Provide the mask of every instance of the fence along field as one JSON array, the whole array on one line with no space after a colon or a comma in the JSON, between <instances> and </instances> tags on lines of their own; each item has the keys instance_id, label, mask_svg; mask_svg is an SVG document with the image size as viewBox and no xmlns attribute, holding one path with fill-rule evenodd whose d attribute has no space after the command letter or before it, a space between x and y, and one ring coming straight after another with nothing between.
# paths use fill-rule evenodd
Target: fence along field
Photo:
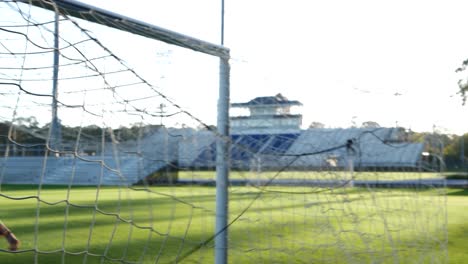
<instances>
[{"instance_id":1,"label":"fence along field","mask_svg":"<svg viewBox=\"0 0 468 264\"><path fill-rule=\"evenodd\" d=\"M279 154L255 141L250 145L241 144L247 136L225 137L197 116L206 106L217 107L211 100L184 109L185 90L217 86L210 80L217 79L218 59L196 52L208 48L208 54L227 59L225 50L216 46L194 45L188 39L179 43L174 38L131 23L103 16L99 11L91 12L74 5L75 1L57 1L59 5L46 1L32 1L33 5L19 1L1 1L0 45L1 127L2 152L0 178L1 219L23 243L18 251L0 249L1 259L8 263L124 263L211 262L215 260L217 208L215 204L217 193L213 186L199 186L202 180L213 180L214 170L221 160L216 160L216 142L228 142L233 156L231 176L243 182L228 186L229 208L228 221L222 230L227 232L227 259L233 263L267 262L272 263L310 262L335 263L444 263L447 252L445 195L439 186L410 182L403 188L376 188L371 184L351 185L359 180L418 180L434 176L423 172L429 167L419 163L383 169L373 165L361 171L366 158L373 157L377 161L405 149L406 143L390 143L379 140L386 129L342 131L348 137L334 137L322 131L306 130L294 136L288 149L280 149ZM127 55L137 62L138 53L116 54L109 46L116 45L105 38L107 34L147 45L151 54L165 54L170 66L156 64L149 80L143 77L152 66L145 56L145 67L131 68L124 60ZM187 65L207 65L191 68L196 74L180 71L178 76L172 71ZM279 134L257 136L270 141L279 140ZM312 144L319 132L322 137L321 145ZM295 184L277 184L285 180L301 180ZM377 156L370 144L379 144ZM41 7L59 11L58 21L53 12ZM58 39L55 28L56 21L59 25ZM356 154L349 163L349 153ZM189 50L168 44L179 44Z\"/></svg>"}]
</instances>

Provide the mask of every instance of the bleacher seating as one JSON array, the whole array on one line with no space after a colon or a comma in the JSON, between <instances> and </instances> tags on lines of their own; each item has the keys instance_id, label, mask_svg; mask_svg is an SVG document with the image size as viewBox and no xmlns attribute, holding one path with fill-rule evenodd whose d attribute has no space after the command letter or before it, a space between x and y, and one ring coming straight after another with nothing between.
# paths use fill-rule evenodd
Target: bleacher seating
<instances>
[{"instance_id":1,"label":"bleacher seating","mask_svg":"<svg viewBox=\"0 0 468 264\"><path fill-rule=\"evenodd\" d=\"M297 138L298 138L299 134L280 134L276 135L273 135L271 139L266 146L262 149L261 153L264 154L283 154L287 151Z\"/></svg>"},{"instance_id":2,"label":"bleacher seating","mask_svg":"<svg viewBox=\"0 0 468 264\"><path fill-rule=\"evenodd\" d=\"M91 185L95 184L114 185L130 185L170 164L178 164L179 168L212 169L216 168L216 135L210 131L189 129L158 130L142 139L138 144L132 141L122 142L118 145L118 156L113 155L111 145L105 147L106 152L96 156L84 154L75 158L73 156L47 157L43 155L19 156L25 151L20 151L14 155L0 159L0 167L4 183L31 184L68 184L71 180L74 184ZM360 128L336 129L303 129L300 133L240 134L231 135L231 169L249 170L254 166L259 166L263 169L275 169L287 166L293 169L342 168L347 167L348 157L347 148L333 148L345 144L349 139L354 139L354 161L357 168L399 168L404 167L419 168L424 143L410 143L399 140L393 128L368 129Z\"/></svg>"},{"instance_id":3,"label":"bleacher seating","mask_svg":"<svg viewBox=\"0 0 468 264\"><path fill-rule=\"evenodd\" d=\"M231 159L231 165L234 167L244 167L249 166L251 162L255 157L257 155L279 155L284 154L299 136L299 134L248 134L244 135L231 135L231 147L230 151ZM216 158L216 142L213 142L202 150L193 162L191 167L197 167L201 168L210 167L213 165Z\"/></svg>"}]
</instances>

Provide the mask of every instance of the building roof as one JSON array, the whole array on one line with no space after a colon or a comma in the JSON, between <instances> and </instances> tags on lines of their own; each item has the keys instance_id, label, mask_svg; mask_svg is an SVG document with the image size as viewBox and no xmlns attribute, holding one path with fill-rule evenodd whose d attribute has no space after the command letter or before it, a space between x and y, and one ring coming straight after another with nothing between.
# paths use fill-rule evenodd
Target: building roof
<instances>
[{"instance_id":1,"label":"building roof","mask_svg":"<svg viewBox=\"0 0 468 264\"><path fill-rule=\"evenodd\" d=\"M234 116L229 118L232 120L240 120L244 119L257 120L265 120L265 116L266 118L279 119L283 119L300 118L303 116L299 114L282 114L280 115L271 115L253 116Z\"/></svg>"},{"instance_id":2,"label":"building roof","mask_svg":"<svg viewBox=\"0 0 468 264\"><path fill-rule=\"evenodd\" d=\"M280 93L274 96L258 97L257 97L253 99L248 102L242 103L234 103L230 105L233 107L247 107L266 106L270 106L274 105L279 106L283 106L302 105L302 103L296 100L289 100Z\"/></svg>"}]
</instances>

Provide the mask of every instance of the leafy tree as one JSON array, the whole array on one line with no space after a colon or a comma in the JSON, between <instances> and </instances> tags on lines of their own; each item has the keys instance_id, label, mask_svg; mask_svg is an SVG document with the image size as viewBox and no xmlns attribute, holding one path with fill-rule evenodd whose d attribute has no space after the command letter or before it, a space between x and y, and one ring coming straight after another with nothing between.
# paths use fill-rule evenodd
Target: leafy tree
<instances>
[{"instance_id":1,"label":"leafy tree","mask_svg":"<svg viewBox=\"0 0 468 264\"><path fill-rule=\"evenodd\" d=\"M324 128L325 126L323 123L315 121L313 121L309 126L309 128Z\"/></svg>"},{"instance_id":2,"label":"leafy tree","mask_svg":"<svg viewBox=\"0 0 468 264\"><path fill-rule=\"evenodd\" d=\"M32 116L27 118L22 117L16 118L15 123L19 126L21 126L31 128L38 128L38 122L36 118Z\"/></svg>"},{"instance_id":3,"label":"leafy tree","mask_svg":"<svg viewBox=\"0 0 468 264\"><path fill-rule=\"evenodd\" d=\"M462 164L466 166L468 163L468 133L463 134L465 135L459 136L454 136L453 138L447 145L444 149L444 156L446 164L449 169L454 168L460 168ZM464 157L461 156L463 150L464 152ZM463 142L463 148L462 144Z\"/></svg>"},{"instance_id":4,"label":"leafy tree","mask_svg":"<svg viewBox=\"0 0 468 264\"><path fill-rule=\"evenodd\" d=\"M363 122L361 126L364 128L379 128L380 126L377 122L373 121L365 121L367 122Z\"/></svg>"},{"instance_id":5,"label":"leafy tree","mask_svg":"<svg viewBox=\"0 0 468 264\"><path fill-rule=\"evenodd\" d=\"M7 122L0 123L0 150L2 154L6 154L7 148L9 151L8 155L40 155L44 153L41 146L45 144L45 139L41 135L37 120L33 117L25 118L20 117L15 120L15 123Z\"/></svg>"},{"instance_id":6,"label":"leafy tree","mask_svg":"<svg viewBox=\"0 0 468 264\"><path fill-rule=\"evenodd\" d=\"M458 93L461 95L462 99L462 104L465 105L467 97L468 89L468 80L465 76L465 78L459 80L458 83L459 89L460 89ZM456 72L465 72L466 74L468 64L468 60L467 58L464 62L463 60L462 66L457 69L456 68Z\"/></svg>"}]
</instances>

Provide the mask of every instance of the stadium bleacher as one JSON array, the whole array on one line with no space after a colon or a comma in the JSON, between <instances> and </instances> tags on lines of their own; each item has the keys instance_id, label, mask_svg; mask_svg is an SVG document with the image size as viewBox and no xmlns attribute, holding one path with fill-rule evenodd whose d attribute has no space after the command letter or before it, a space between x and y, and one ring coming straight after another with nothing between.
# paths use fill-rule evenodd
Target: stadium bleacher
<instances>
[{"instance_id":1,"label":"stadium bleacher","mask_svg":"<svg viewBox=\"0 0 468 264\"><path fill-rule=\"evenodd\" d=\"M237 168L244 168L250 165L252 161L256 156L265 154L274 155L280 155L286 153L289 148L299 136L299 134L243 134L239 135L231 135L231 147L230 152L232 165ZM210 164L214 164L216 156L216 143L214 141L200 152L193 162L191 167L201 167L205 168L210 167Z\"/></svg>"}]
</instances>

